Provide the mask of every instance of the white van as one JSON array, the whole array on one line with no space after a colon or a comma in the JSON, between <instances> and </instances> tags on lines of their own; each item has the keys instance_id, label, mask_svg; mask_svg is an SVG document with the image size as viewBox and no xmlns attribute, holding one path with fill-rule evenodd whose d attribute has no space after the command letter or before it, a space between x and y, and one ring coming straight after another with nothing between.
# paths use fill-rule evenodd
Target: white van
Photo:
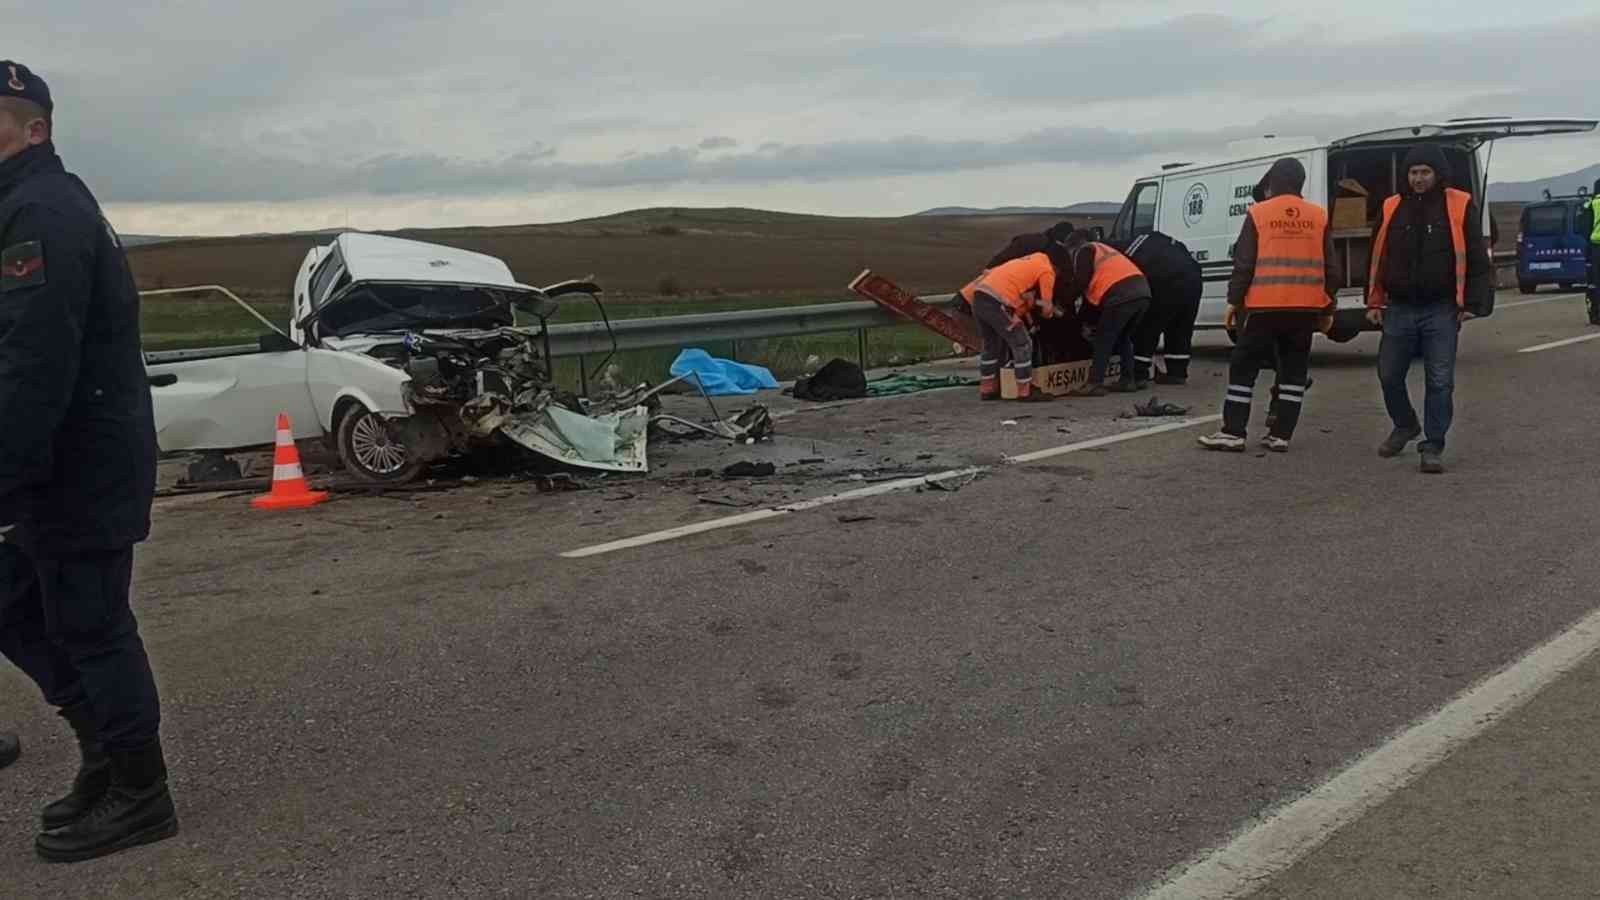
<instances>
[{"instance_id":1,"label":"white van","mask_svg":"<svg viewBox=\"0 0 1600 900\"><path fill-rule=\"evenodd\" d=\"M1202 266L1206 284L1196 328L1219 328L1223 326L1233 247L1252 201L1251 191L1278 157L1297 157L1309 174L1303 196L1329 210L1336 255L1344 276L1336 323L1329 337L1343 343L1368 327L1364 318L1364 291L1370 257L1371 233L1385 199L1403 188L1407 174L1399 168L1408 150L1421 142L1440 144L1454 171L1452 185L1479 198L1485 235L1489 234L1489 205L1484 200L1489 153L1479 152L1497 140L1513 137L1593 132L1600 120L1474 118L1370 132L1319 145L1313 141L1284 143L1284 149L1221 165L1198 166L1186 163L1166 165L1160 174L1136 180L1108 236L1115 241L1156 230L1183 242Z\"/></svg>"}]
</instances>

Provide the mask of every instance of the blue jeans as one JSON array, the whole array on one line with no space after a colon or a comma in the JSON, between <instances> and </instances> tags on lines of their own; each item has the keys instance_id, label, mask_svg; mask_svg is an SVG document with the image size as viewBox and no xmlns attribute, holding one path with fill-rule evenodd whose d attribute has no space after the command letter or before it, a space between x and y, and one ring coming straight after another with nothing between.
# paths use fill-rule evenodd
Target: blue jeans
<instances>
[{"instance_id":1,"label":"blue jeans","mask_svg":"<svg viewBox=\"0 0 1600 900\"><path fill-rule=\"evenodd\" d=\"M1378 363L1380 381L1387 411L1396 429L1417 431L1419 423L1407 389L1407 377L1413 360L1420 357L1424 361L1425 375L1424 420L1421 426L1425 439L1419 449L1442 452L1453 415L1454 374L1460 325L1457 306L1450 300L1429 303L1391 305L1385 311Z\"/></svg>"}]
</instances>

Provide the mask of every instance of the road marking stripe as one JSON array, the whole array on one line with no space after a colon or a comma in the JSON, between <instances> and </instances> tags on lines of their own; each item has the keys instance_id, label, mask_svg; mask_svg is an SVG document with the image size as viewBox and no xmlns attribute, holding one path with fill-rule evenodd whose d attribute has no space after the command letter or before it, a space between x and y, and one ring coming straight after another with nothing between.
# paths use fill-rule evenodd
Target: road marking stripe
<instances>
[{"instance_id":1,"label":"road marking stripe","mask_svg":"<svg viewBox=\"0 0 1600 900\"><path fill-rule=\"evenodd\" d=\"M1533 299L1516 301L1502 304L1496 303L1495 311L1514 308L1582 297L1583 293L1572 293L1570 294L1557 294Z\"/></svg>"},{"instance_id":2,"label":"road marking stripe","mask_svg":"<svg viewBox=\"0 0 1600 900\"><path fill-rule=\"evenodd\" d=\"M973 476L988 470L985 466L947 471L930 475L894 480L846 492L720 518L579 549L560 554L566 558L584 558L667 541L720 529L739 526L836 503L859 499L925 485L931 482Z\"/></svg>"},{"instance_id":3,"label":"road marking stripe","mask_svg":"<svg viewBox=\"0 0 1600 900\"><path fill-rule=\"evenodd\" d=\"M851 501L927 485L932 482L975 476L989 471L989 467L973 467L928 475L894 480L854 490L711 520L568 551L560 555L565 558L585 558L678 539L717 530L749 524L837 503ZM1006 464L1021 464L1151 436L1220 420L1221 415L1210 415L1090 440L1006 458Z\"/></svg>"},{"instance_id":4,"label":"road marking stripe","mask_svg":"<svg viewBox=\"0 0 1600 900\"><path fill-rule=\"evenodd\" d=\"M1188 428L1198 425L1222 420L1220 413L1206 416L1185 419L1181 421L1076 443L1006 458L1006 463L1017 464L1032 462L1071 453L1110 445L1140 438Z\"/></svg>"},{"instance_id":5,"label":"road marking stripe","mask_svg":"<svg viewBox=\"0 0 1600 900\"><path fill-rule=\"evenodd\" d=\"M1520 708L1550 684L1600 649L1600 613L1598 609L1564 632L1526 654L1511 665L1460 694L1455 699L1360 758L1303 797L1282 806L1241 830L1230 842L1170 871L1167 881L1139 895L1144 900L1212 900L1247 896L1324 843L1337 831L1393 795L1465 744Z\"/></svg>"},{"instance_id":6,"label":"road marking stripe","mask_svg":"<svg viewBox=\"0 0 1600 900\"><path fill-rule=\"evenodd\" d=\"M1522 354L1540 352L1598 339L1600 339L1600 332L1552 342L1521 349L1517 352Z\"/></svg>"}]
</instances>

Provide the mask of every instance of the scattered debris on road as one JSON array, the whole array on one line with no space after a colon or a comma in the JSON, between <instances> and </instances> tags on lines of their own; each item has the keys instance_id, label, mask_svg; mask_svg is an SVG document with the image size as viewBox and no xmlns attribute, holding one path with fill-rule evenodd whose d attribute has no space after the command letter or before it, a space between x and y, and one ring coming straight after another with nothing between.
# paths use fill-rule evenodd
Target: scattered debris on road
<instances>
[{"instance_id":1,"label":"scattered debris on road","mask_svg":"<svg viewBox=\"0 0 1600 900\"><path fill-rule=\"evenodd\" d=\"M740 477L762 477L771 476L776 473L776 467L771 462L763 462L755 463L747 461L743 461L726 466L722 471L722 476L727 478Z\"/></svg>"},{"instance_id":2,"label":"scattered debris on road","mask_svg":"<svg viewBox=\"0 0 1600 900\"><path fill-rule=\"evenodd\" d=\"M1162 417L1186 415L1189 411L1189 407L1181 406L1176 404L1160 402L1158 397L1153 395L1148 401L1142 404L1136 404L1134 408L1135 415L1139 417Z\"/></svg>"}]
</instances>

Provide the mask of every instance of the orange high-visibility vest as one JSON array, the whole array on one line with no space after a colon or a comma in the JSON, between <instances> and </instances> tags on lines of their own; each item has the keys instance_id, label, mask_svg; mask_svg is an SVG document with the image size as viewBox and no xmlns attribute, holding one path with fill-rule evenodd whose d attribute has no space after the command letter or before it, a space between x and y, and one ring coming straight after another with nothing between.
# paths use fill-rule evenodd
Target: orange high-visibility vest
<instances>
[{"instance_id":1,"label":"orange high-visibility vest","mask_svg":"<svg viewBox=\"0 0 1600 900\"><path fill-rule=\"evenodd\" d=\"M1455 298L1457 306L1464 308L1467 270L1465 227L1468 207L1472 200L1471 194L1448 187L1445 191L1447 212L1455 258ZM1368 281L1367 306L1371 308L1384 308L1387 304L1387 295L1382 282L1383 265L1387 257L1387 240L1391 223L1402 199L1398 194L1386 199L1383 206L1382 220L1372 252Z\"/></svg>"},{"instance_id":2,"label":"orange high-visibility vest","mask_svg":"<svg viewBox=\"0 0 1600 900\"><path fill-rule=\"evenodd\" d=\"M1007 262L988 270L961 290L962 295L970 303L975 293L981 291L995 297L1019 315L1026 315L1035 301L1029 294L1036 294L1038 303L1048 316L1052 313L1056 273L1048 255L1036 253Z\"/></svg>"},{"instance_id":3,"label":"orange high-visibility vest","mask_svg":"<svg viewBox=\"0 0 1600 900\"><path fill-rule=\"evenodd\" d=\"M1254 274L1244 300L1246 309L1324 309L1334 302L1327 295L1325 244L1329 219L1326 209L1299 196L1281 195L1250 206L1248 213L1257 235L1258 248Z\"/></svg>"},{"instance_id":4,"label":"orange high-visibility vest","mask_svg":"<svg viewBox=\"0 0 1600 900\"><path fill-rule=\"evenodd\" d=\"M1144 277L1144 273L1129 259L1116 249L1101 243L1093 242L1088 245L1094 251L1094 273L1090 283L1084 291L1084 297L1089 304L1099 306L1108 292L1115 286L1130 278Z\"/></svg>"}]
</instances>

